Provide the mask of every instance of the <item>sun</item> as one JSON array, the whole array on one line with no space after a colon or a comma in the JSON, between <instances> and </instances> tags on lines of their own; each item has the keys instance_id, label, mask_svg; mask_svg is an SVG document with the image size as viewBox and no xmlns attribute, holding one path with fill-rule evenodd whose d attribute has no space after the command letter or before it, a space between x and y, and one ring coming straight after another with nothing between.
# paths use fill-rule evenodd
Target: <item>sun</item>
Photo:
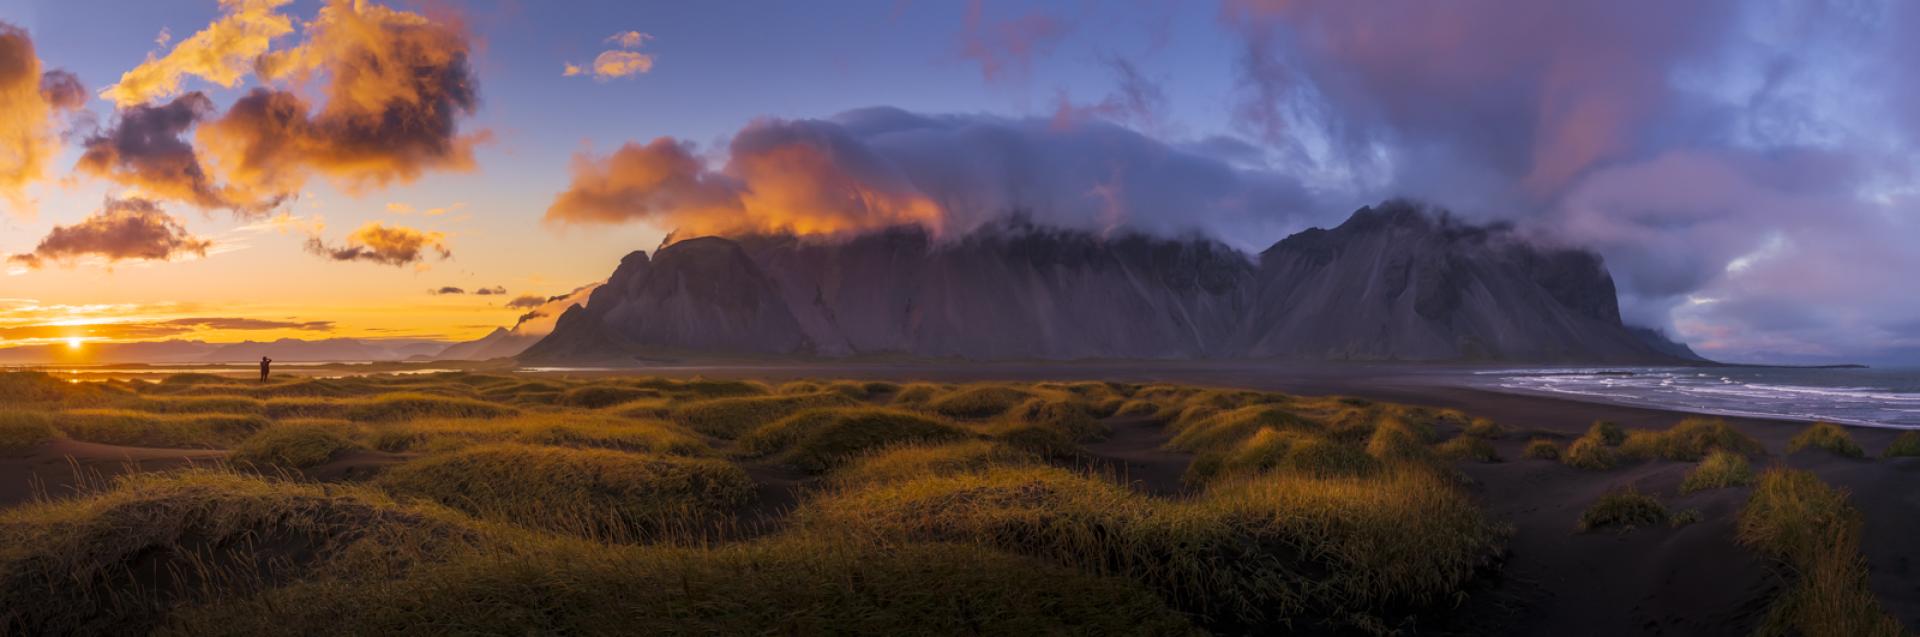
<instances>
[{"instance_id":1,"label":"sun","mask_svg":"<svg viewBox=\"0 0 1920 637\"><path fill-rule=\"evenodd\" d=\"M70 337L66 339L67 345L70 349L76 350L82 348L83 339L79 337Z\"/></svg>"}]
</instances>

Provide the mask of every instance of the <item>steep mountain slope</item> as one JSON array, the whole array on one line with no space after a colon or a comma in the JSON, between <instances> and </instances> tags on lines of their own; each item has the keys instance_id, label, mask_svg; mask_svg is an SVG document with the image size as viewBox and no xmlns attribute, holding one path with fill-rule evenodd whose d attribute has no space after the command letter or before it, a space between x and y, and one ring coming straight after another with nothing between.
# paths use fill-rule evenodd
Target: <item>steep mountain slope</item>
<instances>
[{"instance_id":1,"label":"steep mountain slope","mask_svg":"<svg viewBox=\"0 0 1920 637\"><path fill-rule=\"evenodd\" d=\"M630 255L584 305L567 309L550 335L521 355L526 361L573 361L704 355L753 357L891 355L977 359L1183 358L1277 358L1327 360L1462 360L1670 362L1683 358L1621 325L1613 283L1597 256L1588 252L1538 247L1522 240L1508 228L1468 226L1402 201L1360 210L1338 228L1309 230L1283 240L1253 260L1223 244L1203 238L1167 239L1127 233L1111 237L1035 226L1015 218L950 241L936 241L916 227L904 227L832 243L784 236L701 237Z\"/></svg>"},{"instance_id":2,"label":"steep mountain slope","mask_svg":"<svg viewBox=\"0 0 1920 637\"><path fill-rule=\"evenodd\" d=\"M1509 228L1464 225L1444 215L1432 215L1407 202L1392 202L1363 210L1332 230L1311 229L1286 238L1261 254L1255 305L1234 348L1244 356L1264 358L1411 360L1631 361L1664 357L1621 324L1613 283L1597 255L1583 251L1540 247L1518 239Z\"/></svg>"},{"instance_id":3,"label":"steep mountain slope","mask_svg":"<svg viewBox=\"0 0 1920 637\"><path fill-rule=\"evenodd\" d=\"M452 344L432 357L440 360L488 360L516 356L551 333L560 315L573 305L586 303L592 291L598 287L597 283L577 289L570 293L547 298L546 302L520 316L513 326L497 328L483 338Z\"/></svg>"}]
</instances>

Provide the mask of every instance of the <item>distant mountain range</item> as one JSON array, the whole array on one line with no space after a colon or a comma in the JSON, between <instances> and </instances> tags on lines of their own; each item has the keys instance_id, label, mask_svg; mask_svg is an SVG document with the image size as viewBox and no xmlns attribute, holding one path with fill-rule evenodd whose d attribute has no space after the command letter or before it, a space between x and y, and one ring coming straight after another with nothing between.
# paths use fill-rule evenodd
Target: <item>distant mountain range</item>
<instances>
[{"instance_id":1,"label":"distant mountain range","mask_svg":"<svg viewBox=\"0 0 1920 637\"><path fill-rule=\"evenodd\" d=\"M332 338L311 340L289 339L262 342L214 343L186 340L114 343L87 343L83 350L75 351L62 344L25 346L0 349L0 365L26 365L116 363L142 363L165 364L251 362L265 356L281 362L372 361L394 361L432 358L449 345L444 341L425 339L366 339Z\"/></svg>"},{"instance_id":2,"label":"distant mountain range","mask_svg":"<svg viewBox=\"0 0 1920 637\"><path fill-rule=\"evenodd\" d=\"M1301 231L1253 257L1207 238L1170 239L1123 233L1111 236L1036 226L1016 218L949 240L937 240L918 227L896 228L834 242L768 235L691 238L624 258L607 282L559 315L552 331L519 356L529 362L631 361L637 358L898 356L995 360L1255 358L1305 360L1669 363L1702 360L1685 346L1621 322L1613 282L1597 255L1586 251L1536 245L1505 226L1470 225L1407 201L1362 208L1338 228Z\"/></svg>"}]
</instances>

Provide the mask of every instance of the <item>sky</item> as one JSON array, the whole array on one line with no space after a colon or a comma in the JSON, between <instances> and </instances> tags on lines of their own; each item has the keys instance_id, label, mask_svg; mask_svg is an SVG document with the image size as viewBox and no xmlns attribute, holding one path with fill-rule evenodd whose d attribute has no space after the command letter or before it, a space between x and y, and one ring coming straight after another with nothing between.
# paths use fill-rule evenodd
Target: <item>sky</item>
<instances>
[{"instance_id":1,"label":"sky","mask_svg":"<svg viewBox=\"0 0 1920 637\"><path fill-rule=\"evenodd\" d=\"M780 231L837 236L908 222L951 237L1013 210L1059 226L1212 236L1253 253L1296 230L1336 224L1358 207L1393 197L1416 197L1475 221L1512 221L1533 241L1598 250L1616 279L1627 321L1663 329L1711 357L1729 361L1920 363L1920 159L1920 38L1920 5L1894 1L1572 0L1552 3L1299 0L980 2L405 2L286 0L0 0L0 315L0 345L176 338L223 341L337 337L470 339L512 322L530 302L602 280L625 253L655 247L669 234Z\"/></svg>"}]
</instances>

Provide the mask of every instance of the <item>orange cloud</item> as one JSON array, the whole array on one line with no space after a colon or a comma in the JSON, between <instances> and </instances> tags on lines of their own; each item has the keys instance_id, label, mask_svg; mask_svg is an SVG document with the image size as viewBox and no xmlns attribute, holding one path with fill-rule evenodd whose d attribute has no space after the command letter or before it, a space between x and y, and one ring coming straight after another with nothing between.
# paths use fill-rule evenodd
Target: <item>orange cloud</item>
<instances>
[{"instance_id":1,"label":"orange cloud","mask_svg":"<svg viewBox=\"0 0 1920 637\"><path fill-rule=\"evenodd\" d=\"M196 90L178 97L164 105L139 104L121 111L114 126L84 141L85 150L76 166L79 171L139 189L147 195L184 202L204 209L229 208L245 213L263 212L278 205L280 197L255 201L233 196L229 189L216 185L203 166L198 151L181 135L215 110L212 101Z\"/></svg>"},{"instance_id":2,"label":"orange cloud","mask_svg":"<svg viewBox=\"0 0 1920 637\"><path fill-rule=\"evenodd\" d=\"M101 91L101 96L124 108L179 94L183 76L196 76L224 87L234 87L252 70L256 59L268 52L272 40L293 32L292 19L276 11L292 0L221 0L224 15L199 32L182 41L163 57L148 56L145 62L124 74L117 83ZM167 38L164 31L159 43L163 46Z\"/></svg>"},{"instance_id":3,"label":"orange cloud","mask_svg":"<svg viewBox=\"0 0 1920 637\"><path fill-rule=\"evenodd\" d=\"M838 235L891 226L917 224L938 232L943 226L943 210L869 150L837 138L814 123L767 120L753 124L733 141L729 161L722 171L710 171L684 144L662 137L644 146L628 143L604 160L579 155L574 160L572 185L557 196L544 216L551 223L615 223L632 220L647 220L693 235L763 232L787 232L806 235Z\"/></svg>"},{"instance_id":4,"label":"orange cloud","mask_svg":"<svg viewBox=\"0 0 1920 637\"><path fill-rule=\"evenodd\" d=\"M362 260L385 265L400 266L421 262L429 251L437 253L442 260L452 256L445 243L445 234L437 232L426 232L400 226L388 227L377 221L362 226L348 235L343 246L337 247L328 246L319 236L309 237L307 251L338 261Z\"/></svg>"},{"instance_id":5,"label":"orange cloud","mask_svg":"<svg viewBox=\"0 0 1920 637\"><path fill-rule=\"evenodd\" d=\"M151 201L140 199L109 199L103 208L76 225L55 227L32 252L8 257L8 261L37 269L47 261L67 261L88 256L100 257L110 262L125 260L167 261L190 254L204 256L213 242L192 237L178 220L167 214Z\"/></svg>"},{"instance_id":6,"label":"orange cloud","mask_svg":"<svg viewBox=\"0 0 1920 637\"><path fill-rule=\"evenodd\" d=\"M310 174L320 174L349 192L415 180L426 170L467 170L473 166L472 148L486 136L460 133L459 120L472 115L478 106L477 81L469 66L470 47L464 25L361 1L333 0L306 26L306 40L294 48L261 55L256 66L262 80L302 85L321 80L325 102L313 105L292 90L258 87L238 100L222 118L202 125L195 136L218 173L236 190L255 200L298 192Z\"/></svg>"},{"instance_id":7,"label":"orange cloud","mask_svg":"<svg viewBox=\"0 0 1920 637\"><path fill-rule=\"evenodd\" d=\"M605 41L628 50L607 50L598 55L588 68L568 62L563 65L563 75L568 77L585 75L590 72L597 80L606 80L648 73L653 68L654 56L631 50L636 49L654 36L636 31L627 31L610 36Z\"/></svg>"},{"instance_id":8,"label":"orange cloud","mask_svg":"<svg viewBox=\"0 0 1920 637\"><path fill-rule=\"evenodd\" d=\"M24 187L44 177L48 159L59 152L60 140L56 128L56 114L77 109L85 103L85 93L74 76L61 70L42 72L32 39L24 30L5 22L0 22L0 196L8 201L16 213L26 217L33 209L33 203L25 196Z\"/></svg>"}]
</instances>

